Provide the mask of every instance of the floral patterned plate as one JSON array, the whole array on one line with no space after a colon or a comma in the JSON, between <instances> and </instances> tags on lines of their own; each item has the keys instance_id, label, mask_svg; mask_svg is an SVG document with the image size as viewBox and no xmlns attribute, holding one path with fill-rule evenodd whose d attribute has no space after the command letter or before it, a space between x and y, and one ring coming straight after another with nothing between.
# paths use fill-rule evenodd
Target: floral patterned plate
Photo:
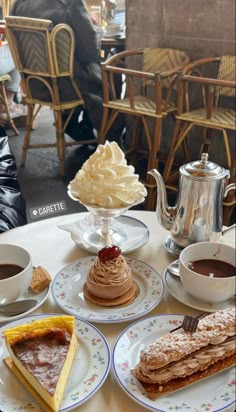
<instances>
[{"instance_id":1,"label":"floral patterned plate","mask_svg":"<svg viewBox=\"0 0 236 412\"><path fill-rule=\"evenodd\" d=\"M103 384L108 374L110 367L110 351L106 340L99 330L94 326L83 320L75 319L76 334L80 345L74 363L63 401L61 407L60 412L72 410L80 405L90 398ZM48 316L55 316L51 314L31 316L15 321L1 327L0 332L0 411L9 411L20 412L24 411L39 412L44 412L34 399L23 387L11 373L2 361L8 354L5 344L3 334L3 330L9 327L12 327Z\"/></svg>"},{"instance_id":2,"label":"floral patterned plate","mask_svg":"<svg viewBox=\"0 0 236 412\"><path fill-rule=\"evenodd\" d=\"M142 348L168 332L181 324L183 319L183 315L160 315L158 316L152 316L136 322L124 330L116 342L114 346L112 357L112 367L117 380L121 387L132 399L145 408L152 411L165 412L169 411L210 412L221 411L233 406L235 399L235 390L236 384L234 367L229 369L205 380L194 384L188 387L172 393L156 400L150 400L146 395L140 384L131 372L139 360L139 354Z\"/></svg>"},{"instance_id":3,"label":"floral patterned plate","mask_svg":"<svg viewBox=\"0 0 236 412\"><path fill-rule=\"evenodd\" d=\"M75 261L64 268L56 275L53 281L51 289L53 297L56 302L63 311L83 319L91 322L108 323L113 323L127 321L138 318L149 312L158 305L161 300L163 292L163 283L159 274L149 265L136 259L126 258L127 262L132 270L133 277L139 288L139 293L135 300L130 304L126 306L114 308L102 307L91 303L84 298L83 291L83 286L88 272L96 256L88 256Z\"/></svg>"}]
</instances>

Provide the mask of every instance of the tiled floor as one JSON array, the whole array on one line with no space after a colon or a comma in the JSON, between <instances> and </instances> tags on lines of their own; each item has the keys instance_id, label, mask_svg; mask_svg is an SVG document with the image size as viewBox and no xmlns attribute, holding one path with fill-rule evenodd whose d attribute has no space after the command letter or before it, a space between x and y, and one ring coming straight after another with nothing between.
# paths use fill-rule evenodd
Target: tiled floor
<instances>
[{"instance_id":1,"label":"tiled floor","mask_svg":"<svg viewBox=\"0 0 236 412\"><path fill-rule=\"evenodd\" d=\"M30 208L52 204L64 200L67 208L64 213L76 213L85 209L77 202L72 201L67 194L67 187L68 183L74 176L76 172L91 153L91 147L81 146L67 149L66 164L66 174L65 178L60 177L59 172L59 164L57 158L56 149L53 148L28 150L26 163L24 168L20 168L20 162L22 146L24 135L24 127L19 127L20 136L14 136L10 129L7 130L10 146L16 158L18 169L18 175L22 193L26 201L28 222L32 221L29 212ZM41 112L37 129L32 132L32 141L38 141L49 140L53 142L55 138L55 129L53 125L53 115L50 110L46 109Z\"/></svg>"}]
</instances>

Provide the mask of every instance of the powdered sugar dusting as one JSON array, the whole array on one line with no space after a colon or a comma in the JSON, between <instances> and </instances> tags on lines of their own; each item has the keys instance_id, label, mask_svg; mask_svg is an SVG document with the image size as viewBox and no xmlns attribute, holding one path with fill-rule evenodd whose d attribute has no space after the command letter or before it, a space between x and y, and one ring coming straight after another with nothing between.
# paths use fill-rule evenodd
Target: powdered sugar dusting
<instances>
[{"instance_id":1,"label":"powdered sugar dusting","mask_svg":"<svg viewBox=\"0 0 236 412\"><path fill-rule=\"evenodd\" d=\"M219 340L222 342L227 339L227 337L235 335L235 308L227 308L229 309L222 310L209 315L200 321L196 332L192 334L188 334L182 331L177 333L169 333L147 346L141 351L140 358L140 366L148 367L150 370L162 367L171 362L176 361L201 348L211 344L218 344Z\"/></svg>"}]
</instances>

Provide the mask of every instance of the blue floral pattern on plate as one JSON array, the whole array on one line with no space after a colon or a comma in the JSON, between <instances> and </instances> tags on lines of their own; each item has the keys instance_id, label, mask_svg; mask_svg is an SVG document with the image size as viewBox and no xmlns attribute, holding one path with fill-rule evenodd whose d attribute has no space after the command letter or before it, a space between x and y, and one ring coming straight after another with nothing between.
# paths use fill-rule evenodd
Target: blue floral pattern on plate
<instances>
[{"instance_id":1,"label":"blue floral pattern on plate","mask_svg":"<svg viewBox=\"0 0 236 412\"><path fill-rule=\"evenodd\" d=\"M108 374L110 367L110 350L107 341L101 333L96 327L85 321L79 319L75 319L76 334L79 342L79 347L70 376L61 407L60 412L72 410L80 405L90 398L103 384ZM3 363L3 359L9 355L5 345L3 330L9 327L15 326L48 316L55 316L52 314L46 314L32 316L12 322L0 328L0 410L5 411L23 412L21 411L44 412L34 399L22 386Z\"/></svg>"},{"instance_id":2,"label":"blue floral pattern on plate","mask_svg":"<svg viewBox=\"0 0 236 412\"><path fill-rule=\"evenodd\" d=\"M136 402L151 411L165 412L169 411L206 412L212 412L221 411L231 406L235 403L235 390L236 386L235 369L231 368L207 379L158 399L154 400L149 399L138 381L134 376L131 371L138 362L140 352L143 347L181 324L183 319L183 315L157 315L140 320L130 326L124 330L115 343L112 355L112 365L115 376L122 389Z\"/></svg>"},{"instance_id":3,"label":"blue floral pattern on plate","mask_svg":"<svg viewBox=\"0 0 236 412\"><path fill-rule=\"evenodd\" d=\"M88 321L92 322L107 323L111 323L127 321L140 317L149 312L159 304L162 298L163 290L163 283L160 276L154 268L139 260L125 257L132 271L134 280L137 284L139 288L139 293L135 300L130 304L126 306L114 308L108 308L99 306L91 303L84 298L83 291L83 286L90 268L95 259L95 256L88 256L75 261L64 268L56 275L53 281L51 290L54 299L61 309L67 313L71 314Z\"/></svg>"}]
</instances>

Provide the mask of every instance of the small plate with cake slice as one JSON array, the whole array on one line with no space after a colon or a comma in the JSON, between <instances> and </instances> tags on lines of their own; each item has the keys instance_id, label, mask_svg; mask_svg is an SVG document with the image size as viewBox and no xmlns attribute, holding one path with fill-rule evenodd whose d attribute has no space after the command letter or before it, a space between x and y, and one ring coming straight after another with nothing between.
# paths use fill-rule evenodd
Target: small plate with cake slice
<instances>
[{"instance_id":1,"label":"small plate with cake slice","mask_svg":"<svg viewBox=\"0 0 236 412\"><path fill-rule=\"evenodd\" d=\"M91 322L108 323L115 323L127 321L138 318L149 312L159 304L162 298L163 290L163 283L160 276L154 268L139 260L122 256L120 249L116 246L112 246L104 248L99 251L98 256L93 256L85 257L73 262L62 269L54 278L52 285L52 295L55 301L64 312L78 317Z\"/></svg>"},{"instance_id":2,"label":"small plate with cake slice","mask_svg":"<svg viewBox=\"0 0 236 412\"><path fill-rule=\"evenodd\" d=\"M45 411L49 412L68 411L78 407L98 391L104 382L109 372L110 366L110 350L106 340L99 330L94 326L85 321L81 320L69 315L44 314L31 316L11 322L0 329L0 410L19 412L23 410L29 410L33 412Z\"/></svg>"},{"instance_id":3,"label":"small plate with cake slice","mask_svg":"<svg viewBox=\"0 0 236 412\"><path fill-rule=\"evenodd\" d=\"M235 398L235 309L230 308L207 315L198 321L196 330L191 332L184 328L184 316L179 314L151 316L137 321L124 330L118 338L114 346L112 356L112 368L118 383L128 396L148 410L165 412L173 410L184 411L203 411L213 412L227 410L234 410Z\"/></svg>"}]
</instances>

